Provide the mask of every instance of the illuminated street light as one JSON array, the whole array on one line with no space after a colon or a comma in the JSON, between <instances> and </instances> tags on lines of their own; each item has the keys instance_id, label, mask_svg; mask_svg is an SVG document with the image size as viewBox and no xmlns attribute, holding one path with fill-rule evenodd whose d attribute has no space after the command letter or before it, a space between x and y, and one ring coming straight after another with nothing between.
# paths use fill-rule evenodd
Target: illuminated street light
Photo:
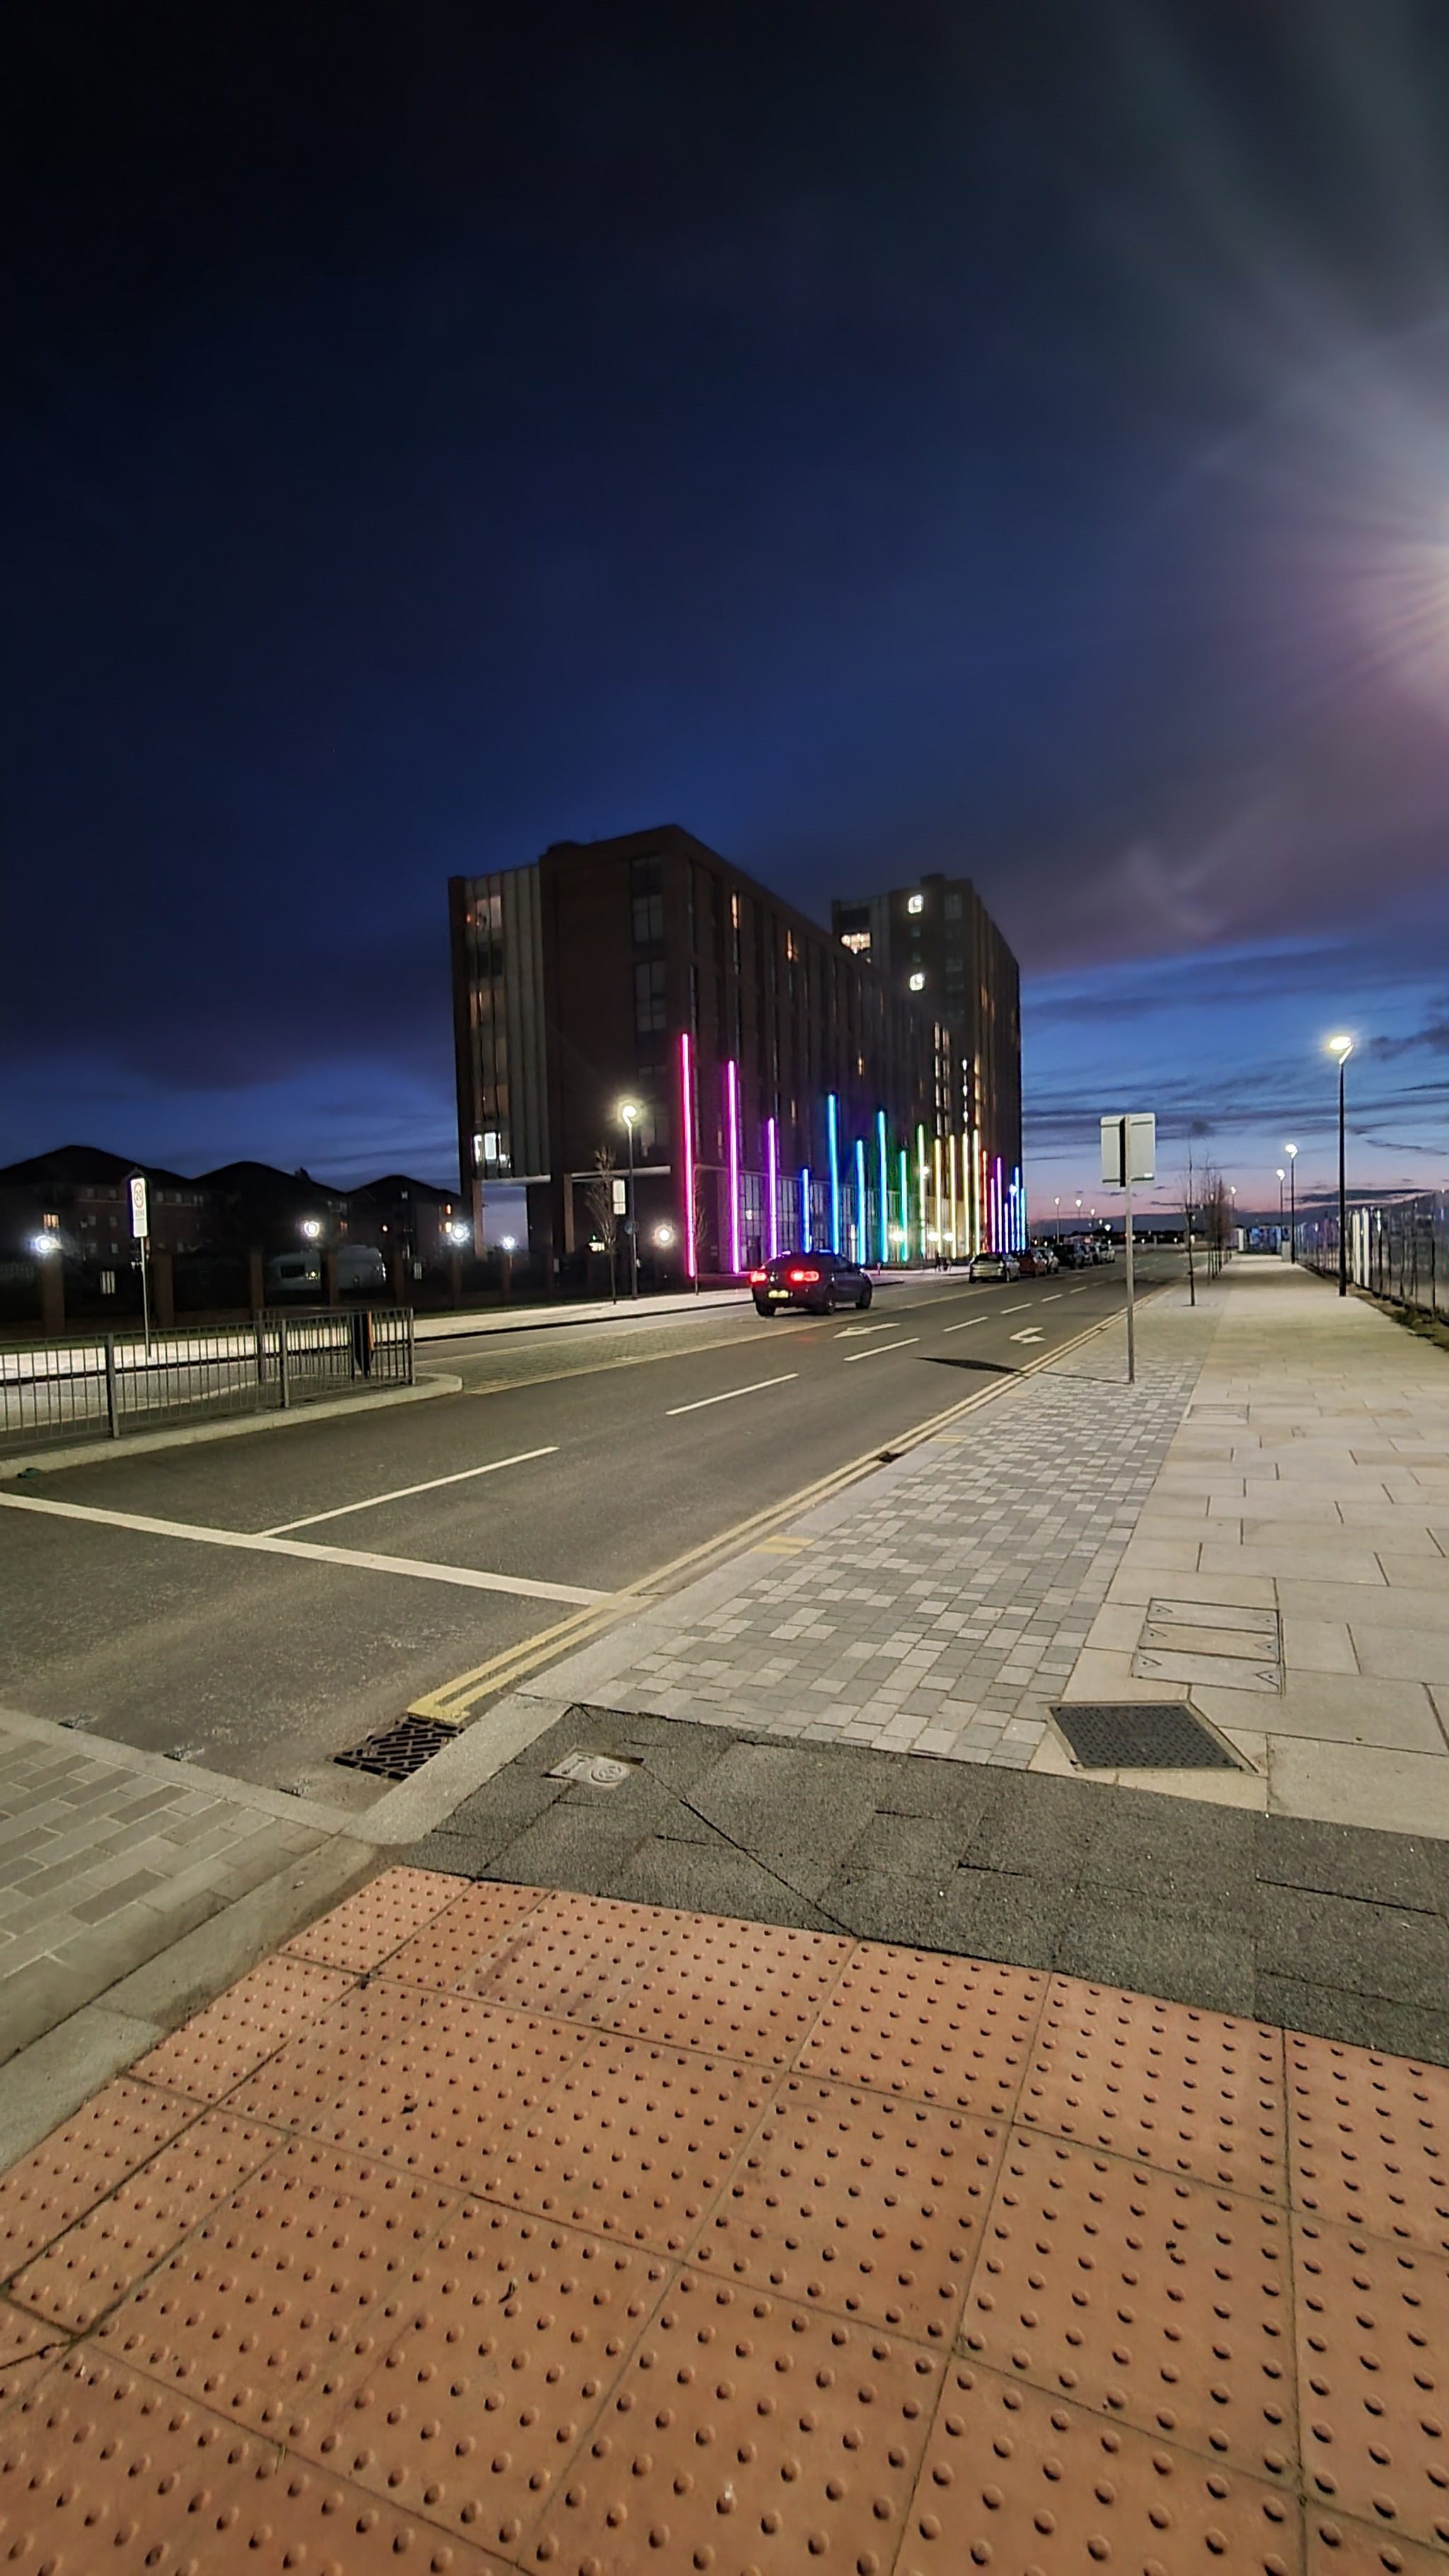
<instances>
[{"instance_id":1,"label":"illuminated street light","mask_svg":"<svg viewBox=\"0 0 1449 2576\"><path fill-rule=\"evenodd\" d=\"M313 1219L303 1221L301 1228L304 1237L309 1241L315 1241L319 1239L322 1231L320 1221Z\"/></svg>"},{"instance_id":2,"label":"illuminated street light","mask_svg":"<svg viewBox=\"0 0 1449 2576\"><path fill-rule=\"evenodd\" d=\"M1348 1276L1346 1210L1345 1141L1345 1065L1353 1050L1352 1036L1340 1034L1327 1040L1327 1050L1338 1063L1339 1231L1339 1275L1338 1290L1340 1297L1346 1297Z\"/></svg>"},{"instance_id":3,"label":"illuminated street light","mask_svg":"<svg viewBox=\"0 0 1449 2576\"><path fill-rule=\"evenodd\" d=\"M32 1239L31 1249L37 1256L46 1257L58 1254L61 1249L59 1234L54 1231L38 1235Z\"/></svg>"},{"instance_id":4,"label":"illuminated street light","mask_svg":"<svg viewBox=\"0 0 1449 2576\"><path fill-rule=\"evenodd\" d=\"M675 1229L671 1224L663 1223L656 1228L654 1239L657 1245L666 1248L675 1241Z\"/></svg>"},{"instance_id":5,"label":"illuminated street light","mask_svg":"<svg viewBox=\"0 0 1449 2576\"><path fill-rule=\"evenodd\" d=\"M1296 1158L1298 1151L1297 1143L1287 1142L1284 1147L1289 1167L1290 1211L1290 1261L1296 1264Z\"/></svg>"},{"instance_id":6,"label":"illuminated street light","mask_svg":"<svg viewBox=\"0 0 1449 2576\"><path fill-rule=\"evenodd\" d=\"M637 1299L639 1291L638 1253L635 1220L634 1147L635 1126L641 1114L638 1104L627 1100L619 1104L618 1115L625 1126L628 1139L628 1172L626 1229L629 1235L631 1263L631 1296Z\"/></svg>"}]
</instances>

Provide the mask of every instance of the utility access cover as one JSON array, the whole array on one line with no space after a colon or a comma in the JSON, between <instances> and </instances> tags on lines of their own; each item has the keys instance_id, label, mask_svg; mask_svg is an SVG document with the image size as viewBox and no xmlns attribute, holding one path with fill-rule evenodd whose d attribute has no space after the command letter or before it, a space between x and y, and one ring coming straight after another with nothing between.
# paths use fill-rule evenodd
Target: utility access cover
<instances>
[{"instance_id":1,"label":"utility access cover","mask_svg":"<svg viewBox=\"0 0 1449 2576\"><path fill-rule=\"evenodd\" d=\"M574 1750L564 1756L551 1770L547 1776L602 1788L613 1788L627 1780L639 1767L637 1762L621 1759L602 1752Z\"/></svg>"},{"instance_id":2,"label":"utility access cover","mask_svg":"<svg viewBox=\"0 0 1449 2576\"><path fill-rule=\"evenodd\" d=\"M334 1763L399 1783L411 1778L423 1765L457 1737L457 1729L433 1718L405 1716L399 1723L334 1756Z\"/></svg>"},{"instance_id":3,"label":"utility access cover","mask_svg":"<svg viewBox=\"0 0 1449 2576\"><path fill-rule=\"evenodd\" d=\"M1052 1713L1077 1762L1086 1769L1203 1769L1240 1767L1215 1734L1184 1703L1070 1703L1054 1705Z\"/></svg>"}]
</instances>

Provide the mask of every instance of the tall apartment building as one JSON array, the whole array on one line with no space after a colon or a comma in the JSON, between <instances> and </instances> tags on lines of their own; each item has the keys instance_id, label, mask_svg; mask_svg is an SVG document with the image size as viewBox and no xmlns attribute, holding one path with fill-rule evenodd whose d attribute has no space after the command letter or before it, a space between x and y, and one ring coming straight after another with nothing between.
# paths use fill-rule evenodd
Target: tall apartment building
<instances>
[{"instance_id":1,"label":"tall apartment building","mask_svg":"<svg viewBox=\"0 0 1449 2576\"><path fill-rule=\"evenodd\" d=\"M461 1170L480 1241L482 1201L491 1183L526 1187L531 1248L565 1258L587 1244L599 1201L601 1156L627 1166L623 1102L633 1103L640 1255L683 1276L737 1272L776 1250L815 1245L897 1262L974 1248L989 1228L981 1189L973 1179L946 1028L911 993L676 825L599 842L554 844L534 863L450 883Z\"/></svg>"},{"instance_id":2,"label":"tall apartment building","mask_svg":"<svg viewBox=\"0 0 1449 2576\"><path fill-rule=\"evenodd\" d=\"M885 975L893 986L946 1029L951 1061L951 1118L967 1138L986 1203L987 1229L993 1242L1011 1243L1026 1230L1021 1189L1022 1137L1019 969L1015 957L969 880L935 873L871 898L832 903L832 930L847 950Z\"/></svg>"}]
</instances>

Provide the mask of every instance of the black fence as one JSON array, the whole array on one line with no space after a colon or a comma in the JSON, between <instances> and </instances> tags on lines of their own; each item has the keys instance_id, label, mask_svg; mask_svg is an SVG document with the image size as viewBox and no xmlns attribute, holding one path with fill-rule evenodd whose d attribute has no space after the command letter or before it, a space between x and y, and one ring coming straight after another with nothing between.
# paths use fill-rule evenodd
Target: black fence
<instances>
[{"instance_id":1,"label":"black fence","mask_svg":"<svg viewBox=\"0 0 1449 2576\"><path fill-rule=\"evenodd\" d=\"M288 1409L311 1401L415 1382L413 1318L410 1308L361 1307L286 1314L269 1312L244 1325L208 1331L107 1332L0 1350L0 1452L11 1454L197 1421Z\"/></svg>"},{"instance_id":2,"label":"black fence","mask_svg":"<svg viewBox=\"0 0 1449 2576\"><path fill-rule=\"evenodd\" d=\"M1393 1202L1355 1204L1348 1209L1348 1274L1359 1287L1438 1317L1449 1319L1449 1195L1428 1193ZM1297 1232L1299 1258L1313 1269L1336 1277L1339 1267L1339 1228L1337 1211L1299 1220Z\"/></svg>"}]
</instances>

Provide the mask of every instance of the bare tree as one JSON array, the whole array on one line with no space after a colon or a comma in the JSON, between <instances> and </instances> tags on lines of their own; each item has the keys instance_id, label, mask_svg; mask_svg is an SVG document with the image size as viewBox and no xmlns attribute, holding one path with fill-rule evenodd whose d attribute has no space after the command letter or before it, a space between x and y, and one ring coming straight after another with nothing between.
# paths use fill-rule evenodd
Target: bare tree
<instances>
[{"instance_id":1,"label":"bare tree","mask_svg":"<svg viewBox=\"0 0 1449 2576\"><path fill-rule=\"evenodd\" d=\"M611 1300L617 1297L616 1263L619 1226L618 1212L615 1206L614 1170L615 1160L613 1149L602 1145L594 1154L599 1175L588 1183L585 1192L585 1206L593 1240L607 1253L609 1261Z\"/></svg>"}]
</instances>

